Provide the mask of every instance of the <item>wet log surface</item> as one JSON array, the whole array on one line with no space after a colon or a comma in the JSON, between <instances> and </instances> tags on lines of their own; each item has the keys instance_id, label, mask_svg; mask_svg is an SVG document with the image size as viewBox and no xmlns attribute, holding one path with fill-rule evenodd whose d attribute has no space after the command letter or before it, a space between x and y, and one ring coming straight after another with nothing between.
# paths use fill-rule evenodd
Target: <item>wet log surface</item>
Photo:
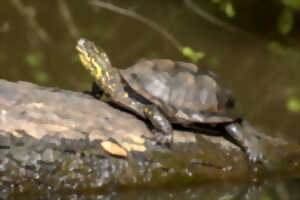
<instances>
[{"instance_id":1,"label":"wet log surface","mask_svg":"<svg viewBox=\"0 0 300 200\"><path fill-rule=\"evenodd\" d=\"M264 163L249 164L245 153L236 145L222 136L212 136L186 130L175 130L174 143L171 148L156 145L151 142L152 133L147 122L133 115L98 100L86 94L53 88L47 88L25 82L12 83L4 80L0 80L0 177L1 193L6 194L37 191L50 192L68 189L75 191L90 191L94 190L109 191L120 188L141 187L157 187L198 183L216 180L259 180L275 174L293 175L300 172L300 148L298 144L293 144L277 139L262 135L262 140L268 153L268 160Z\"/></svg>"}]
</instances>

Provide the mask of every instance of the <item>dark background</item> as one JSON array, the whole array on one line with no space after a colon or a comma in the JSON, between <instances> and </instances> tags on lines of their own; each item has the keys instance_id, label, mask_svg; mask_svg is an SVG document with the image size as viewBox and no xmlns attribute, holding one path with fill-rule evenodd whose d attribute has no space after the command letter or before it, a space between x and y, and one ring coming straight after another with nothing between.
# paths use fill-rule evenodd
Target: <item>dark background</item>
<instances>
[{"instance_id":1,"label":"dark background","mask_svg":"<svg viewBox=\"0 0 300 200\"><path fill-rule=\"evenodd\" d=\"M270 135L283 137L289 140L300 140L300 78L300 51L299 16L300 0L271 1L237 0L232 1L218 0L192 1L168 0L160 1L135 0L107 1L108 2L137 13L158 24L175 38L180 45L189 47L196 51L205 52L205 57L197 62L199 67L205 67L216 72L227 87L231 88L237 100L239 112L255 126ZM12 81L24 80L46 86L62 88L77 91L82 91L90 88L92 79L79 62L75 49L76 41L81 37L85 37L97 43L107 52L114 66L125 67L132 65L135 61L141 58L169 58L191 62L190 58L185 57L161 32L154 29L134 18L123 15L117 12L97 7L87 1L55 0L45 0L41 1L33 0L2 0L0 10L0 78Z\"/></svg>"}]
</instances>

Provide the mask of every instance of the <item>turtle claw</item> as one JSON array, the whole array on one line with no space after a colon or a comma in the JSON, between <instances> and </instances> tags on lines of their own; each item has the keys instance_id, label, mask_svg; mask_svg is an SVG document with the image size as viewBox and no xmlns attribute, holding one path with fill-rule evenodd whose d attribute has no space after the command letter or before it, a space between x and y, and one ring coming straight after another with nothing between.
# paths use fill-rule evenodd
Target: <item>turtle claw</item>
<instances>
[{"instance_id":1,"label":"turtle claw","mask_svg":"<svg viewBox=\"0 0 300 200\"><path fill-rule=\"evenodd\" d=\"M255 129L249 124L243 124L243 126L237 123L233 123L225 127L228 132L238 143L245 151L248 156L248 160L253 163L258 162L265 162L266 148L264 140L256 134Z\"/></svg>"},{"instance_id":2,"label":"turtle claw","mask_svg":"<svg viewBox=\"0 0 300 200\"><path fill-rule=\"evenodd\" d=\"M251 136L247 142L245 142L244 146L246 154L248 155L248 160L253 163L259 162L264 163L266 160L266 147L264 142L263 139L260 139L255 136Z\"/></svg>"},{"instance_id":3,"label":"turtle claw","mask_svg":"<svg viewBox=\"0 0 300 200\"><path fill-rule=\"evenodd\" d=\"M155 134L153 138L154 142L159 145L163 145L170 146L170 145L173 141L173 139L172 134L163 134L163 133L158 131L154 131L154 135Z\"/></svg>"},{"instance_id":4,"label":"turtle claw","mask_svg":"<svg viewBox=\"0 0 300 200\"><path fill-rule=\"evenodd\" d=\"M265 161L264 160L264 157L262 153L260 152L253 151L248 149L246 152L248 156L248 159L249 161L254 163L262 161L261 162Z\"/></svg>"},{"instance_id":5,"label":"turtle claw","mask_svg":"<svg viewBox=\"0 0 300 200\"><path fill-rule=\"evenodd\" d=\"M170 135L164 135L160 137L160 143L164 144L168 144L172 143L172 136Z\"/></svg>"}]
</instances>

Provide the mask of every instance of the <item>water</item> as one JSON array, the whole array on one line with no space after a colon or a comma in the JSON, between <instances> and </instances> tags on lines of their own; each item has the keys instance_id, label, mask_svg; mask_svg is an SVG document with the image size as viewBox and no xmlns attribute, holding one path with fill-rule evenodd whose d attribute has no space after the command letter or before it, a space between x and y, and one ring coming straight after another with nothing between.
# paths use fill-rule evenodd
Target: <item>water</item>
<instances>
[{"instance_id":1,"label":"water","mask_svg":"<svg viewBox=\"0 0 300 200\"><path fill-rule=\"evenodd\" d=\"M238 102L238 109L246 119L269 135L284 138L288 140L299 141L300 137L300 112L298 107L300 94L299 87L300 64L299 49L299 35L296 30L289 36L282 38L276 30L276 9L269 14L263 6L260 10L252 4L246 4L252 12L244 12L246 6L238 3L236 10L237 16L229 20L215 5L204 2L200 7L215 14L221 21L231 23L235 28L233 32L230 26L221 27L204 19L198 15L182 1L110 1L124 8L129 8L159 24L171 33L180 44L205 52L206 57L198 62L198 66L203 66L216 72L224 83L232 90ZM144 24L132 18L121 15L115 12L93 6L84 1L34 1L3 0L0 9L0 78L12 81L24 80L47 86L79 91L83 91L90 87L92 79L81 65L74 48L77 40L81 37L85 37L96 42L108 53L114 66L125 67L132 65L135 61L141 58L170 58L177 60L190 61L179 52L163 35ZM268 199L265 195L273 199L299 199L299 193L295 188L300 187L299 180L289 180L273 182L258 187L263 192L256 192L260 199ZM191 189L193 195L199 195L206 199L205 195L215 195L213 191L222 188L213 184L208 186ZM169 191L159 191L156 196L161 197L165 195L169 195ZM224 187L233 190L236 186L232 183L227 183ZM230 191L224 199L232 199ZM153 194L153 191L147 190L145 196ZM185 194L186 190L182 188L181 195ZM227 193L222 193L218 198ZM122 192L123 197L127 196Z\"/></svg>"}]
</instances>

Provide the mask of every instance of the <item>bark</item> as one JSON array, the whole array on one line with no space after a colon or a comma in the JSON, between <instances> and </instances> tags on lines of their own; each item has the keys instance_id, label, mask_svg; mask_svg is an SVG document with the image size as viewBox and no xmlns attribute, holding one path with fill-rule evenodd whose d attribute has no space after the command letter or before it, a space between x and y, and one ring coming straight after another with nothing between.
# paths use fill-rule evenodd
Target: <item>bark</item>
<instances>
[{"instance_id":1,"label":"bark","mask_svg":"<svg viewBox=\"0 0 300 200\"><path fill-rule=\"evenodd\" d=\"M196 131L176 130L174 134L174 143L171 148L153 144L151 140L153 136L148 122L120 109L98 100L86 94L54 88L48 88L21 81L16 83L0 80L0 185L11 193L22 191L58 191L68 189L75 191L88 190L94 189L108 191L123 187L145 187L189 184L215 180L251 179L260 180L270 175L279 174L292 175L299 172L300 149L298 144L292 144L280 139L276 139L262 135L262 141L268 153L268 159L263 163L249 163L246 154L237 146L223 136L214 136L206 135Z\"/></svg>"}]
</instances>

